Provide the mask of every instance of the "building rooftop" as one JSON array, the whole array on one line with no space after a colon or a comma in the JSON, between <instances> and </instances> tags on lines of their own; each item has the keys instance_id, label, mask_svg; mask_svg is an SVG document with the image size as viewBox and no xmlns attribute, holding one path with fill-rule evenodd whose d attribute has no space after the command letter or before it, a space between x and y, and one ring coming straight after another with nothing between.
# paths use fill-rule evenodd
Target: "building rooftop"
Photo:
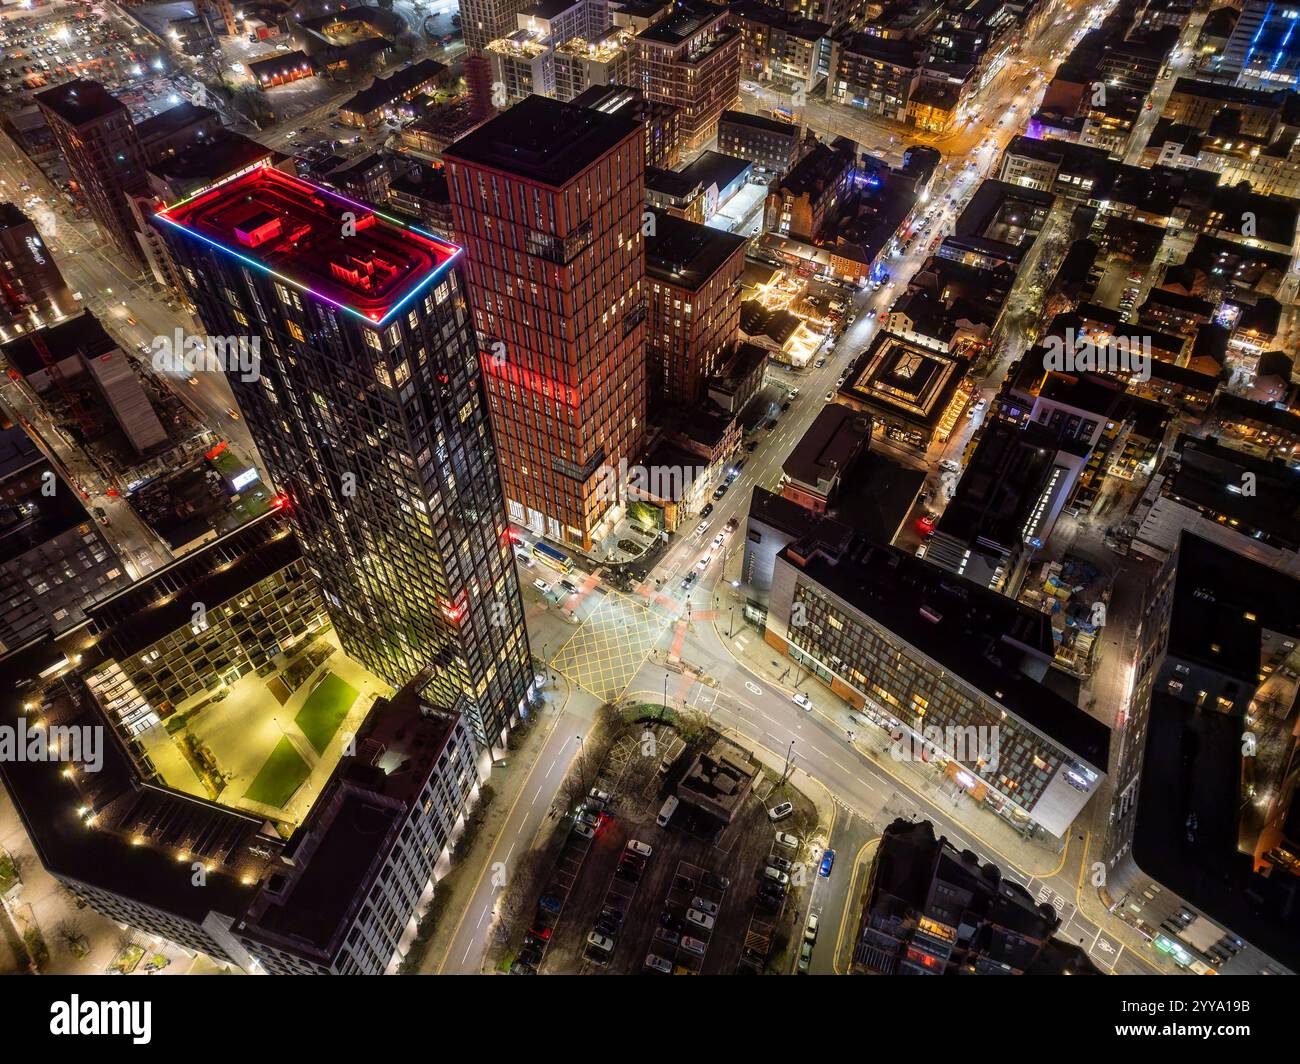
<instances>
[{"instance_id":1,"label":"building rooftop","mask_svg":"<svg viewBox=\"0 0 1300 1064\"><path fill-rule=\"evenodd\" d=\"M197 106L186 100L136 124L136 132L143 145L167 138L193 125L204 122L215 122L218 117L216 112L206 107Z\"/></svg>"},{"instance_id":2,"label":"building rooftop","mask_svg":"<svg viewBox=\"0 0 1300 1064\"><path fill-rule=\"evenodd\" d=\"M659 209L651 209L655 219L653 235L646 239L646 273L649 278L677 287L696 290L713 277L724 264L738 254L742 254L747 239L728 232L686 220Z\"/></svg>"},{"instance_id":3,"label":"building rooftop","mask_svg":"<svg viewBox=\"0 0 1300 1064\"><path fill-rule=\"evenodd\" d=\"M443 156L448 163L464 162L557 188L563 186L628 137L640 135L642 125L630 116L600 111L532 94L447 147Z\"/></svg>"},{"instance_id":4,"label":"building rooftop","mask_svg":"<svg viewBox=\"0 0 1300 1064\"><path fill-rule=\"evenodd\" d=\"M403 304L434 281L460 253L460 248L432 235L396 222L367 205L269 167L261 167L157 213L157 219L291 285L311 297L342 309L374 327L382 327ZM339 218L347 211L356 214L356 236L343 237Z\"/></svg>"},{"instance_id":5,"label":"building rooftop","mask_svg":"<svg viewBox=\"0 0 1300 1064\"><path fill-rule=\"evenodd\" d=\"M800 136L802 131L799 125L741 111L733 110L722 111L720 118L722 124L742 125L755 129L797 140Z\"/></svg>"},{"instance_id":6,"label":"building rooftop","mask_svg":"<svg viewBox=\"0 0 1300 1064\"><path fill-rule=\"evenodd\" d=\"M61 359L80 353L89 359L118 348L117 342L110 336L92 313L86 310L81 314L40 330L39 335L52 355ZM45 369L46 365L31 339L32 334L24 334L0 345L0 352L11 367L26 377Z\"/></svg>"},{"instance_id":7,"label":"building rooftop","mask_svg":"<svg viewBox=\"0 0 1300 1064\"><path fill-rule=\"evenodd\" d=\"M40 106L49 110L71 125L78 126L103 118L116 112L127 113L127 108L98 82L85 79L76 79L36 94L33 98Z\"/></svg>"},{"instance_id":8,"label":"building rooftop","mask_svg":"<svg viewBox=\"0 0 1300 1064\"><path fill-rule=\"evenodd\" d=\"M637 35L639 40L675 45L687 40L726 14L727 8L695 0L683 0L671 8L668 14Z\"/></svg>"},{"instance_id":9,"label":"building rooftop","mask_svg":"<svg viewBox=\"0 0 1300 1064\"><path fill-rule=\"evenodd\" d=\"M860 536L841 554L808 549L798 542L783 549L779 557L1002 706L1104 775L1107 770L1111 730L1043 682L1055 651L1050 616L956 576L896 548Z\"/></svg>"},{"instance_id":10,"label":"building rooftop","mask_svg":"<svg viewBox=\"0 0 1300 1064\"><path fill-rule=\"evenodd\" d=\"M928 349L882 330L877 333L871 344L850 367L839 393L853 402L864 404L871 410L889 414L923 427L933 428L945 412L967 369L967 360Z\"/></svg>"},{"instance_id":11,"label":"building rooftop","mask_svg":"<svg viewBox=\"0 0 1300 1064\"><path fill-rule=\"evenodd\" d=\"M872 427L871 417L840 403L829 403L822 407L812 423L789 454L782 466L783 472L792 480L826 490L845 473L848 467L870 442Z\"/></svg>"}]
</instances>

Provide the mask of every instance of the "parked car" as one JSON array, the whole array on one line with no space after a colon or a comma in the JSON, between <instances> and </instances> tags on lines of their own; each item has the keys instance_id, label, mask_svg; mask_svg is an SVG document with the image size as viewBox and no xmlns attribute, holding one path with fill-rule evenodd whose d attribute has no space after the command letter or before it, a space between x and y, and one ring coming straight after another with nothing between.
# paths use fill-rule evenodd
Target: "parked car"
<instances>
[{"instance_id":1,"label":"parked car","mask_svg":"<svg viewBox=\"0 0 1300 1064\"><path fill-rule=\"evenodd\" d=\"M829 876L833 867L836 855L834 849L826 849L823 854L819 868L819 876L824 878Z\"/></svg>"},{"instance_id":2,"label":"parked car","mask_svg":"<svg viewBox=\"0 0 1300 1064\"><path fill-rule=\"evenodd\" d=\"M692 906L696 909L711 916L717 916L719 911L719 907L717 903L713 902L699 896L695 896L692 900Z\"/></svg>"},{"instance_id":3,"label":"parked car","mask_svg":"<svg viewBox=\"0 0 1300 1064\"><path fill-rule=\"evenodd\" d=\"M767 880L780 885L784 887L789 885L789 878L788 874L775 867L768 865L763 868L762 873L762 877Z\"/></svg>"},{"instance_id":4,"label":"parked car","mask_svg":"<svg viewBox=\"0 0 1300 1064\"><path fill-rule=\"evenodd\" d=\"M706 931L711 931L714 926L714 917L694 908L690 908L686 914L686 918L689 922Z\"/></svg>"},{"instance_id":5,"label":"parked car","mask_svg":"<svg viewBox=\"0 0 1300 1064\"><path fill-rule=\"evenodd\" d=\"M594 839L595 829L590 825L579 820L575 822L572 831L584 838L589 839Z\"/></svg>"},{"instance_id":6,"label":"parked car","mask_svg":"<svg viewBox=\"0 0 1300 1064\"><path fill-rule=\"evenodd\" d=\"M666 974L671 974L673 967L670 961L654 953L651 953L646 956L645 963L645 967L655 972Z\"/></svg>"},{"instance_id":7,"label":"parked car","mask_svg":"<svg viewBox=\"0 0 1300 1064\"><path fill-rule=\"evenodd\" d=\"M570 594L575 594L578 590L577 586L567 579L562 579L559 583L564 590Z\"/></svg>"},{"instance_id":8,"label":"parked car","mask_svg":"<svg viewBox=\"0 0 1300 1064\"><path fill-rule=\"evenodd\" d=\"M588 935L586 940L588 945L602 952L608 953L612 952L614 945L613 940L592 930Z\"/></svg>"},{"instance_id":9,"label":"parked car","mask_svg":"<svg viewBox=\"0 0 1300 1064\"><path fill-rule=\"evenodd\" d=\"M713 503L708 503L701 509L701 517L706 518L713 512L714 508Z\"/></svg>"},{"instance_id":10,"label":"parked car","mask_svg":"<svg viewBox=\"0 0 1300 1064\"><path fill-rule=\"evenodd\" d=\"M707 949L707 943L702 940L689 936L683 936L680 941L680 947L685 950L699 956L703 956Z\"/></svg>"},{"instance_id":11,"label":"parked car","mask_svg":"<svg viewBox=\"0 0 1300 1064\"><path fill-rule=\"evenodd\" d=\"M793 805L789 802L783 802L769 809L768 814L770 819L775 822L785 818L791 815L793 811Z\"/></svg>"},{"instance_id":12,"label":"parked car","mask_svg":"<svg viewBox=\"0 0 1300 1064\"><path fill-rule=\"evenodd\" d=\"M609 793L593 786L589 792L589 799L603 807L609 803L611 797Z\"/></svg>"},{"instance_id":13,"label":"parked car","mask_svg":"<svg viewBox=\"0 0 1300 1064\"><path fill-rule=\"evenodd\" d=\"M547 893L541 896L539 900L540 907L548 912L555 914L560 914L562 907L562 901L555 895Z\"/></svg>"},{"instance_id":14,"label":"parked car","mask_svg":"<svg viewBox=\"0 0 1300 1064\"><path fill-rule=\"evenodd\" d=\"M787 873L791 871L793 867L793 863L787 859L776 855L770 855L767 859L767 863L769 867L773 867L779 870Z\"/></svg>"},{"instance_id":15,"label":"parked car","mask_svg":"<svg viewBox=\"0 0 1300 1064\"><path fill-rule=\"evenodd\" d=\"M806 695L802 693L797 693L792 697L792 701L806 711L812 710L813 704L810 698Z\"/></svg>"},{"instance_id":16,"label":"parked car","mask_svg":"<svg viewBox=\"0 0 1300 1064\"><path fill-rule=\"evenodd\" d=\"M798 849L800 843L798 838L791 834L783 832L777 832L775 835L775 842L779 845L794 849Z\"/></svg>"},{"instance_id":17,"label":"parked car","mask_svg":"<svg viewBox=\"0 0 1300 1064\"><path fill-rule=\"evenodd\" d=\"M705 885L718 890L727 890L730 886L730 878L707 870L702 877L702 881Z\"/></svg>"},{"instance_id":18,"label":"parked car","mask_svg":"<svg viewBox=\"0 0 1300 1064\"><path fill-rule=\"evenodd\" d=\"M805 940L810 943L815 942L818 933L819 925L819 916L814 913L809 914L805 928L804 936Z\"/></svg>"},{"instance_id":19,"label":"parked car","mask_svg":"<svg viewBox=\"0 0 1300 1064\"><path fill-rule=\"evenodd\" d=\"M538 590L543 594L547 593L551 590L551 586L545 581L537 578L533 583L534 588Z\"/></svg>"},{"instance_id":20,"label":"parked car","mask_svg":"<svg viewBox=\"0 0 1300 1064\"><path fill-rule=\"evenodd\" d=\"M628 842L626 846L627 851L638 855L644 858L650 857L653 852L653 848L648 844L638 840L634 839Z\"/></svg>"},{"instance_id":21,"label":"parked car","mask_svg":"<svg viewBox=\"0 0 1300 1064\"><path fill-rule=\"evenodd\" d=\"M812 942L806 941L802 945L797 965L797 969L800 974L806 974L810 967L813 946Z\"/></svg>"}]
</instances>

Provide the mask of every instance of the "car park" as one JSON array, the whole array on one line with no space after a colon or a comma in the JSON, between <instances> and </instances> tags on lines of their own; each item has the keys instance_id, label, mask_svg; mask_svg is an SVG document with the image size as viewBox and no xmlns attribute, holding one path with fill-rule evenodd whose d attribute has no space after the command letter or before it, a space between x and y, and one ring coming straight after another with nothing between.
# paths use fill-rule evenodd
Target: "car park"
<instances>
[{"instance_id":1,"label":"car park","mask_svg":"<svg viewBox=\"0 0 1300 1064\"><path fill-rule=\"evenodd\" d=\"M705 885L713 889L724 891L730 888L730 878L711 871L707 871L702 875L702 880Z\"/></svg>"},{"instance_id":2,"label":"car park","mask_svg":"<svg viewBox=\"0 0 1300 1064\"><path fill-rule=\"evenodd\" d=\"M777 884L784 886L788 886L789 882L789 878L788 874L770 865L763 867L762 874L763 878Z\"/></svg>"},{"instance_id":3,"label":"car park","mask_svg":"<svg viewBox=\"0 0 1300 1064\"><path fill-rule=\"evenodd\" d=\"M693 908L703 913L716 917L719 911L719 907L717 903L708 900L699 896L695 896L691 903Z\"/></svg>"},{"instance_id":4,"label":"car park","mask_svg":"<svg viewBox=\"0 0 1300 1064\"><path fill-rule=\"evenodd\" d=\"M793 812L793 805L789 802L783 802L769 809L768 814L770 819L775 822L790 816Z\"/></svg>"},{"instance_id":5,"label":"car park","mask_svg":"<svg viewBox=\"0 0 1300 1064\"><path fill-rule=\"evenodd\" d=\"M792 862L786 858L775 855L770 855L767 859L767 865L771 868L776 868L777 870L789 873L794 867Z\"/></svg>"}]
</instances>

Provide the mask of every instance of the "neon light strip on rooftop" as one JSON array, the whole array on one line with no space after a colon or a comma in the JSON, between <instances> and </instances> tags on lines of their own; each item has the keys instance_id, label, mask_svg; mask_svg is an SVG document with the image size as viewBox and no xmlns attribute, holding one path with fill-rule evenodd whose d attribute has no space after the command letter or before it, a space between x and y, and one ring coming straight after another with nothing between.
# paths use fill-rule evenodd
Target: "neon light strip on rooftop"
<instances>
[{"instance_id":1,"label":"neon light strip on rooftop","mask_svg":"<svg viewBox=\"0 0 1300 1064\"><path fill-rule=\"evenodd\" d=\"M462 250L435 235L346 196L263 164L206 188L158 212L158 219L314 298L346 312L376 328L385 326L411 299L440 277ZM355 235L343 236L345 215L351 213L356 224Z\"/></svg>"}]
</instances>

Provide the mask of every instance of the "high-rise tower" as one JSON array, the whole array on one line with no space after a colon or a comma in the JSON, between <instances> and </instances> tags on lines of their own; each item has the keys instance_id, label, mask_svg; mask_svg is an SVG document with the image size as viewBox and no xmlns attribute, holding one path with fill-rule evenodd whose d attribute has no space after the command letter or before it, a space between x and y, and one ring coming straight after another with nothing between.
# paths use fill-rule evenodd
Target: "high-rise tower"
<instances>
[{"instance_id":1,"label":"high-rise tower","mask_svg":"<svg viewBox=\"0 0 1300 1064\"><path fill-rule=\"evenodd\" d=\"M451 707L464 694L479 742L495 742L528 692L533 673L480 373L457 265L461 249L318 186L264 165L163 210L157 216L206 330L215 336L248 337L259 344L258 373L226 367L230 384L275 482L280 487L345 650L396 687L432 664L430 696Z\"/></svg>"}]
</instances>

